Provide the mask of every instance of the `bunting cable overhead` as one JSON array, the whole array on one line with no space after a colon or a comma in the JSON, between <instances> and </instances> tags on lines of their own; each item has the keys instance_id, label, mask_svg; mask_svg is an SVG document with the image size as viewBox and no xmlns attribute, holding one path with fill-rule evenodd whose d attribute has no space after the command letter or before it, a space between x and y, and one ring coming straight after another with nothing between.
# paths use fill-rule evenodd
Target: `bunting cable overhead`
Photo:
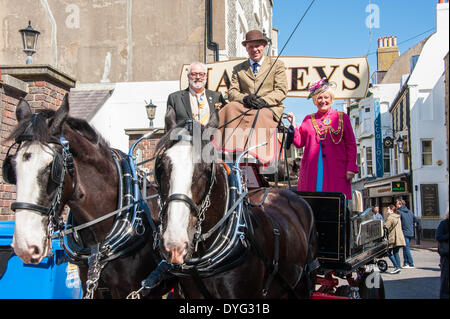
<instances>
[{"instance_id":1,"label":"bunting cable overhead","mask_svg":"<svg viewBox=\"0 0 450 319\"><path fill-rule=\"evenodd\" d=\"M433 27L421 33L411 37L403 41L397 43L397 47L398 46L407 42L414 39L427 33L431 31L435 30L435 27ZM372 55L377 53L377 51L374 51L367 54L366 57L370 55Z\"/></svg>"},{"instance_id":2,"label":"bunting cable overhead","mask_svg":"<svg viewBox=\"0 0 450 319\"><path fill-rule=\"evenodd\" d=\"M293 30L285 43L282 48L274 62L271 66L268 72L263 80L255 93L255 95L258 95L258 93L266 79L267 79L267 77L270 73L274 65L275 65L279 58L282 54L285 48L294 34L305 17L316 0L312 0L308 7L298 22Z\"/></svg>"}]
</instances>

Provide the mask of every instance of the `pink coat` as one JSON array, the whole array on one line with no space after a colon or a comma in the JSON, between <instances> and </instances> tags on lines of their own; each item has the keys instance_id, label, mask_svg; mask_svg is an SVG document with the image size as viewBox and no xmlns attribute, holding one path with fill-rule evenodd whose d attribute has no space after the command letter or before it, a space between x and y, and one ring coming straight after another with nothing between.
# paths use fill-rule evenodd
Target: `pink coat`
<instances>
[{"instance_id":1,"label":"pink coat","mask_svg":"<svg viewBox=\"0 0 450 319\"><path fill-rule=\"evenodd\" d=\"M323 171L323 192L343 192L348 200L352 200L351 181L346 179L346 172L351 171L357 173L356 157L357 151L355 138L349 118L347 114L343 113L343 134L342 139L337 145L332 141L338 142L340 138L340 134L333 134L333 141L330 137L330 132L327 133L326 139L322 141ZM295 129L293 144L299 148L304 147L304 152L300 168L298 183L298 191L316 191L318 160L320 145L320 141L312 124L311 115L307 115L299 128ZM326 114L316 113L316 122L319 127L323 126L322 121L327 117L331 119L331 125L336 131L339 123L338 111L330 109Z\"/></svg>"}]
</instances>

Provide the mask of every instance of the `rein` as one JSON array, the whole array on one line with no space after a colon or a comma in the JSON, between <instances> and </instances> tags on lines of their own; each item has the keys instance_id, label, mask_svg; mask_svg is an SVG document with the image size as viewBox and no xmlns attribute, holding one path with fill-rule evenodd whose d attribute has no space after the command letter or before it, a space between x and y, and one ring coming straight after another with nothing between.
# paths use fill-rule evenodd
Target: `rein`
<instances>
[{"instance_id":1,"label":"rein","mask_svg":"<svg viewBox=\"0 0 450 319\"><path fill-rule=\"evenodd\" d=\"M60 232L59 236L65 251L71 261L76 264L88 264L88 276L86 284L87 290L84 299L92 298L97 287L101 272L108 262L121 257L143 245L148 239L148 235L156 236L157 232L157 228L152 219L150 214L150 210L145 200L157 197L160 195L153 195L143 198L138 188L133 190L133 185L137 184L137 176L133 161L130 157L115 150L112 154L119 170L119 186L119 198L118 209L105 215L81 225L75 226L71 225L71 218L68 218L65 229ZM103 242L99 242L90 247L84 247L79 236L78 231L103 221L113 216L116 216L111 229ZM155 259L160 259L156 255ZM156 239L153 244L156 245Z\"/></svg>"},{"instance_id":2,"label":"rein","mask_svg":"<svg viewBox=\"0 0 450 319\"><path fill-rule=\"evenodd\" d=\"M51 238L53 239L57 238L61 238L68 235L86 228L99 223L109 218L117 215L122 212L131 208L135 205L141 202L142 201L135 201L130 204L100 217L93 220L80 225L74 226L69 225L68 229L67 227L63 229L58 232L53 234ZM155 194L142 198L142 200L146 200L156 198L160 196L157 194Z\"/></svg>"}]
</instances>

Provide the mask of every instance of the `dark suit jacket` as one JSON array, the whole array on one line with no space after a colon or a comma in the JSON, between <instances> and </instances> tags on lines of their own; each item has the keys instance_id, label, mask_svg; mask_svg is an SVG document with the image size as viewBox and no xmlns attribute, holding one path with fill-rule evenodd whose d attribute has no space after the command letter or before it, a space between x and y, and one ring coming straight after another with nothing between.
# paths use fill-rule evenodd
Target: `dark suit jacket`
<instances>
[{"instance_id":1,"label":"dark suit jacket","mask_svg":"<svg viewBox=\"0 0 450 319\"><path fill-rule=\"evenodd\" d=\"M167 112L171 108L173 108L176 114L176 122L184 121L187 119L192 119L192 112L190 103L189 88L179 91L169 94L167 102ZM220 104L220 107L224 106L226 103L221 93L209 90L206 90L206 95L207 99L210 109L210 114L214 113L216 104Z\"/></svg>"}]
</instances>

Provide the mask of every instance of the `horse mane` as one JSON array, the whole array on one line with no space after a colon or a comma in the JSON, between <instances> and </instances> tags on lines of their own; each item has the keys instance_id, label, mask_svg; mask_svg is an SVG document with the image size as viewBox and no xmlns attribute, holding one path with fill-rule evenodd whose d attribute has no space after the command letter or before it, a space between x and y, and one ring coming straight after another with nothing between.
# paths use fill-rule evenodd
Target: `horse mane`
<instances>
[{"instance_id":1,"label":"horse mane","mask_svg":"<svg viewBox=\"0 0 450 319\"><path fill-rule=\"evenodd\" d=\"M53 110L45 109L39 111L33 121L33 116L30 116L19 122L18 124L7 138L9 140L18 138L26 132L26 131L32 122L32 134L30 137L32 141L37 141L43 144L45 144L49 142L52 136L49 128L53 122L53 118L56 112ZM71 117L68 117L65 123L73 130L77 132L93 144L98 146L104 153L109 154L110 147L108 142L88 123L85 120Z\"/></svg>"}]
</instances>

